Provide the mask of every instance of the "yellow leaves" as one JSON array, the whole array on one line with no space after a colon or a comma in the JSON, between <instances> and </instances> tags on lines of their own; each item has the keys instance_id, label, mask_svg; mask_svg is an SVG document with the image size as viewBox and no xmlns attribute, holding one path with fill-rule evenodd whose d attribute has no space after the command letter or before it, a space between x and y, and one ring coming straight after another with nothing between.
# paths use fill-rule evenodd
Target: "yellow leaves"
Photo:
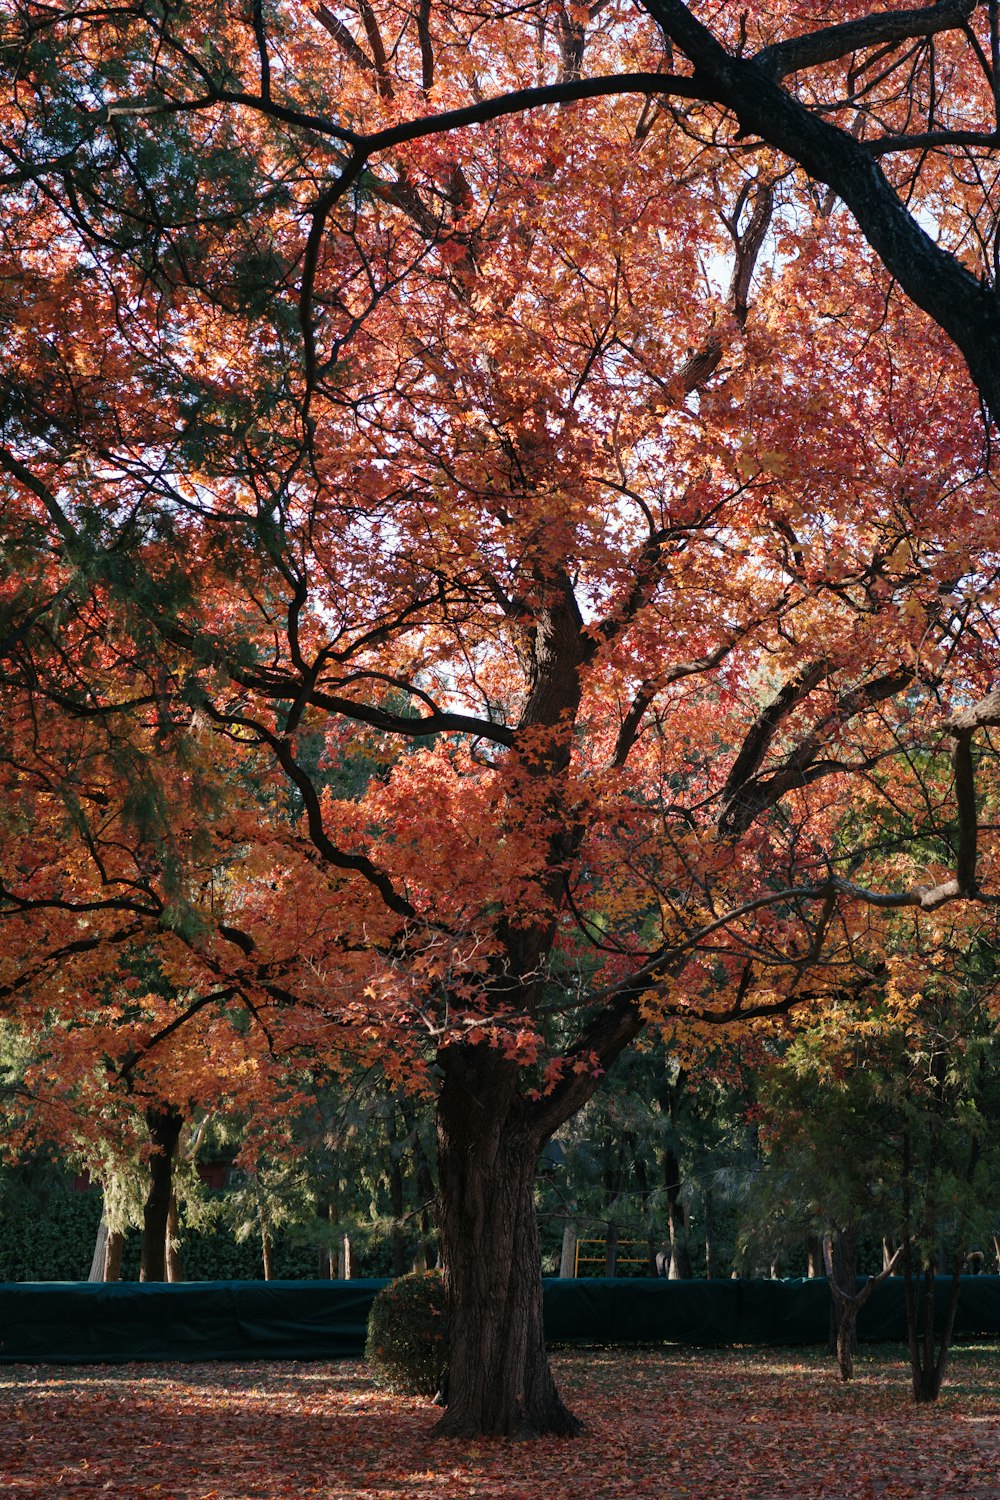
<instances>
[{"instance_id":1,"label":"yellow leaves","mask_svg":"<svg viewBox=\"0 0 1000 1500\"><path fill-rule=\"evenodd\" d=\"M736 455L735 462L736 471L742 479L749 480L761 474L782 480L793 472L793 461L791 455L783 449L767 448L759 451L753 448L745 448ZM793 507L797 506L797 501L789 500L789 505Z\"/></svg>"},{"instance_id":2,"label":"yellow leaves","mask_svg":"<svg viewBox=\"0 0 1000 1500\"><path fill-rule=\"evenodd\" d=\"M905 620L922 628L926 622L927 614L925 607L918 598L911 596L904 601L899 607L899 612Z\"/></svg>"},{"instance_id":3,"label":"yellow leaves","mask_svg":"<svg viewBox=\"0 0 1000 1500\"><path fill-rule=\"evenodd\" d=\"M906 538L901 538L886 559L886 567L892 572L901 572L907 569L913 563L913 553L910 541Z\"/></svg>"},{"instance_id":4,"label":"yellow leaves","mask_svg":"<svg viewBox=\"0 0 1000 1500\"><path fill-rule=\"evenodd\" d=\"M765 449L760 453L758 461L761 471L777 478L783 478L790 473L791 465L790 457L786 452L776 449Z\"/></svg>"}]
</instances>

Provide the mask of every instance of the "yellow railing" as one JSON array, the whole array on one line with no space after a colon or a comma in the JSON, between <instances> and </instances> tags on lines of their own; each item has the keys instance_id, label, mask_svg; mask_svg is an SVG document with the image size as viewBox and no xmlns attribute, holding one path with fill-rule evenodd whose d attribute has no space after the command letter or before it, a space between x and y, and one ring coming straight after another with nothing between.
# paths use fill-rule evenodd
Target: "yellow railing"
<instances>
[{"instance_id":1,"label":"yellow railing","mask_svg":"<svg viewBox=\"0 0 1000 1500\"><path fill-rule=\"evenodd\" d=\"M574 1261L574 1277L578 1277L580 1264L594 1263L599 1264L607 1264L607 1243L605 1239L581 1239L576 1242ZM639 1256L632 1256L616 1253L615 1263L649 1265L649 1249L646 1241L626 1240L617 1240L617 1249L626 1246L643 1246L645 1253ZM581 1246L597 1245L605 1247L600 1255L581 1255Z\"/></svg>"}]
</instances>

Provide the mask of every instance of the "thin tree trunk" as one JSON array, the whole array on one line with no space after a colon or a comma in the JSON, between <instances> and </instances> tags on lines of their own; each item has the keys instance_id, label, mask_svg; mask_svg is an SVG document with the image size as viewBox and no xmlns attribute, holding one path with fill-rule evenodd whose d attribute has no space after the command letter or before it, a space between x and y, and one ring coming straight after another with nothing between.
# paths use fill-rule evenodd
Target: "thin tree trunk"
<instances>
[{"instance_id":1,"label":"thin tree trunk","mask_svg":"<svg viewBox=\"0 0 1000 1500\"><path fill-rule=\"evenodd\" d=\"M405 1275L407 1261L406 1244L402 1223L404 1204L403 1178L400 1164L398 1160L391 1162L389 1176L390 1202L393 1218L390 1234L393 1277Z\"/></svg>"},{"instance_id":2,"label":"thin tree trunk","mask_svg":"<svg viewBox=\"0 0 1000 1500\"><path fill-rule=\"evenodd\" d=\"M668 1224L671 1252L669 1279L690 1279L693 1274L688 1243L688 1222L687 1213L680 1199L681 1186L679 1161L671 1148L667 1147L663 1151L662 1160L668 1205Z\"/></svg>"},{"instance_id":3,"label":"thin tree trunk","mask_svg":"<svg viewBox=\"0 0 1000 1500\"><path fill-rule=\"evenodd\" d=\"M165 1248L166 1278L169 1283L183 1282L182 1263L180 1249L179 1213L176 1193L172 1191L168 1211Z\"/></svg>"},{"instance_id":4,"label":"thin tree trunk","mask_svg":"<svg viewBox=\"0 0 1000 1500\"><path fill-rule=\"evenodd\" d=\"M901 1246L875 1277L867 1277L861 1288L857 1289L857 1258L856 1235L853 1230L823 1236L821 1244L832 1301L834 1326L831 1352L836 1353L840 1377L844 1382L852 1378L857 1347L857 1316L877 1286L891 1274L902 1252Z\"/></svg>"},{"instance_id":5,"label":"thin tree trunk","mask_svg":"<svg viewBox=\"0 0 1000 1500\"><path fill-rule=\"evenodd\" d=\"M273 1243L270 1231L266 1223L262 1218L261 1227L261 1243L263 1278L266 1282L273 1279Z\"/></svg>"},{"instance_id":6,"label":"thin tree trunk","mask_svg":"<svg viewBox=\"0 0 1000 1500\"><path fill-rule=\"evenodd\" d=\"M406 1244L403 1228L405 1198L401 1156L405 1145L400 1139L397 1128L396 1103L394 1099L390 1104L387 1120L387 1127L389 1162L389 1198L393 1218L390 1233L390 1237L393 1277L399 1277L405 1274L407 1267Z\"/></svg>"},{"instance_id":7,"label":"thin tree trunk","mask_svg":"<svg viewBox=\"0 0 1000 1500\"><path fill-rule=\"evenodd\" d=\"M564 1278L573 1278L576 1273L577 1228L574 1220L567 1220L564 1225L560 1261L559 1277Z\"/></svg>"},{"instance_id":8,"label":"thin tree trunk","mask_svg":"<svg viewBox=\"0 0 1000 1500\"><path fill-rule=\"evenodd\" d=\"M580 1425L561 1401L552 1378L544 1346L539 1242L534 1199L535 1166L544 1141L528 1123L527 1109L517 1095L518 1067L484 1048L452 1048L445 1055L446 1071L438 1105L439 1182L442 1244L449 1308L450 1354L447 1410L435 1430L441 1436L505 1435L522 1438L575 1433Z\"/></svg>"},{"instance_id":9,"label":"thin tree trunk","mask_svg":"<svg viewBox=\"0 0 1000 1500\"><path fill-rule=\"evenodd\" d=\"M605 1255L605 1275L612 1278L617 1276L618 1227L616 1222L612 1220L607 1223L605 1239L606 1250Z\"/></svg>"},{"instance_id":10,"label":"thin tree trunk","mask_svg":"<svg viewBox=\"0 0 1000 1500\"><path fill-rule=\"evenodd\" d=\"M824 1260L823 1249L820 1236L809 1235L806 1242L807 1262L807 1279L816 1279L824 1274Z\"/></svg>"},{"instance_id":11,"label":"thin tree trunk","mask_svg":"<svg viewBox=\"0 0 1000 1500\"><path fill-rule=\"evenodd\" d=\"M437 1253L433 1234L434 1224L434 1212L438 1197L432 1167L420 1136L419 1123L413 1112L407 1109L405 1101L400 1100L400 1107L404 1125L410 1138L417 1192L422 1203L419 1219L422 1241L414 1261L414 1269L418 1269L417 1260L421 1261L419 1269L431 1268L437 1264Z\"/></svg>"},{"instance_id":12,"label":"thin tree trunk","mask_svg":"<svg viewBox=\"0 0 1000 1500\"><path fill-rule=\"evenodd\" d=\"M915 1274L909 1242L905 1244L904 1263L905 1292L913 1397L918 1404L937 1400L946 1374L961 1283L961 1271L967 1243L964 1224L960 1224L956 1235L957 1245L953 1255L952 1272L940 1339L936 1353L934 1320L936 1255L932 1252L923 1267L922 1308L922 1330ZM946 1101L945 1083L947 1060L942 1050L934 1056L935 1095L934 1130L931 1137L929 1160L935 1164L943 1129ZM934 1192L928 1192L923 1206L921 1239L932 1245L937 1223L937 1181L932 1178ZM903 1135L903 1201L906 1224L910 1223L912 1162L910 1133L907 1129ZM965 1182L970 1191L973 1186L982 1146L980 1135L973 1133L970 1140Z\"/></svg>"},{"instance_id":13,"label":"thin tree trunk","mask_svg":"<svg viewBox=\"0 0 1000 1500\"><path fill-rule=\"evenodd\" d=\"M143 1234L140 1261L140 1282L161 1282L166 1280L166 1248L167 1226L172 1190L173 1159L183 1122L183 1116L171 1106L146 1111L146 1122L154 1149L149 1161L150 1184L144 1208Z\"/></svg>"},{"instance_id":14,"label":"thin tree trunk","mask_svg":"<svg viewBox=\"0 0 1000 1500\"><path fill-rule=\"evenodd\" d=\"M319 1257L320 1279L335 1280L336 1265L334 1251L329 1243L320 1248ZM330 1202L326 1202L319 1205L317 1212L319 1217L328 1223L336 1221Z\"/></svg>"},{"instance_id":15,"label":"thin tree trunk","mask_svg":"<svg viewBox=\"0 0 1000 1500\"><path fill-rule=\"evenodd\" d=\"M338 1279L348 1281L352 1279L352 1246L348 1233L343 1233L338 1254Z\"/></svg>"},{"instance_id":16,"label":"thin tree trunk","mask_svg":"<svg viewBox=\"0 0 1000 1500\"><path fill-rule=\"evenodd\" d=\"M109 1233L107 1218L103 1210L98 1227L88 1280L90 1282L100 1282L105 1280L105 1271Z\"/></svg>"},{"instance_id":17,"label":"thin tree trunk","mask_svg":"<svg viewBox=\"0 0 1000 1500\"><path fill-rule=\"evenodd\" d=\"M119 1230L109 1230L107 1215L103 1212L98 1228L88 1281L93 1282L119 1281L124 1241L124 1233Z\"/></svg>"}]
</instances>

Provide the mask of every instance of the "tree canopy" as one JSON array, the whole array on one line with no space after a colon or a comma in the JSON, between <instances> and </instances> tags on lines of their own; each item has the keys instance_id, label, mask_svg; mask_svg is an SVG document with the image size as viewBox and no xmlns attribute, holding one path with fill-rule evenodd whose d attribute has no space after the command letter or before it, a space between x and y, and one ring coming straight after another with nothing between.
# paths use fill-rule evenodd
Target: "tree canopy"
<instances>
[{"instance_id":1,"label":"tree canopy","mask_svg":"<svg viewBox=\"0 0 1000 1500\"><path fill-rule=\"evenodd\" d=\"M842 4L816 29L791 8L722 7L706 22L679 2L475 6L161 4L14 5L2 33L0 498L3 788L0 995L26 1019L45 1019L87 1068L126 1059L133 1079L190 1034L189 1103L238 1060L249 1088L267 1089L270 1058L379 1063L391 1081L438 1095L443 1245L452 1294L453 1393L442 1431L570 1430L542 1357L531 1177L537 1152L647 1024L680 1021L693 1046L705 1029L823 1002L865 978L916 994L927 958L991 919L996 555L990 412L997 410L994 185L997 10L955 2L868 15Z\"/></svg>"}]
</instances>

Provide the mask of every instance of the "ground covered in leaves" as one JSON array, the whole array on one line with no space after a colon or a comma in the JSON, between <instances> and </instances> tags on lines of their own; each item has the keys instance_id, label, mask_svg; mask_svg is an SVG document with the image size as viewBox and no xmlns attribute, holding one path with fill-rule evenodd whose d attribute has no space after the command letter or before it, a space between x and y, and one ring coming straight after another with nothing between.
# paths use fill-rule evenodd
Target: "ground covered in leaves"
<instances>
[{"instance_id":1,"label":"ground covered in leaves","mask_svg":"<svg viewBox=\"0 0 1000 1500\"><path fill-rule=\"evenodd\" d=\"M956 1350L949 1388L935 1408L911 1404L902 1350L880 1350L860 1360L858 1379L843 1387L818 1350L592 1350L554 1355L560 1387L588 1427L583 1438L530 1443L432 1441L428 1436L438 1413L427 1402L390 1397L374 1388L362 1364L221 1364L78 1367L0 1367L0 1495L5 1500L98 1496L134 1500L442 1500L630 1500L634 1497L692 1496L697 1500L864 1500L906 1496L930 1500L1000 1500L1000 1350L993 1346Z\"/></svg>"}]
</instances>

